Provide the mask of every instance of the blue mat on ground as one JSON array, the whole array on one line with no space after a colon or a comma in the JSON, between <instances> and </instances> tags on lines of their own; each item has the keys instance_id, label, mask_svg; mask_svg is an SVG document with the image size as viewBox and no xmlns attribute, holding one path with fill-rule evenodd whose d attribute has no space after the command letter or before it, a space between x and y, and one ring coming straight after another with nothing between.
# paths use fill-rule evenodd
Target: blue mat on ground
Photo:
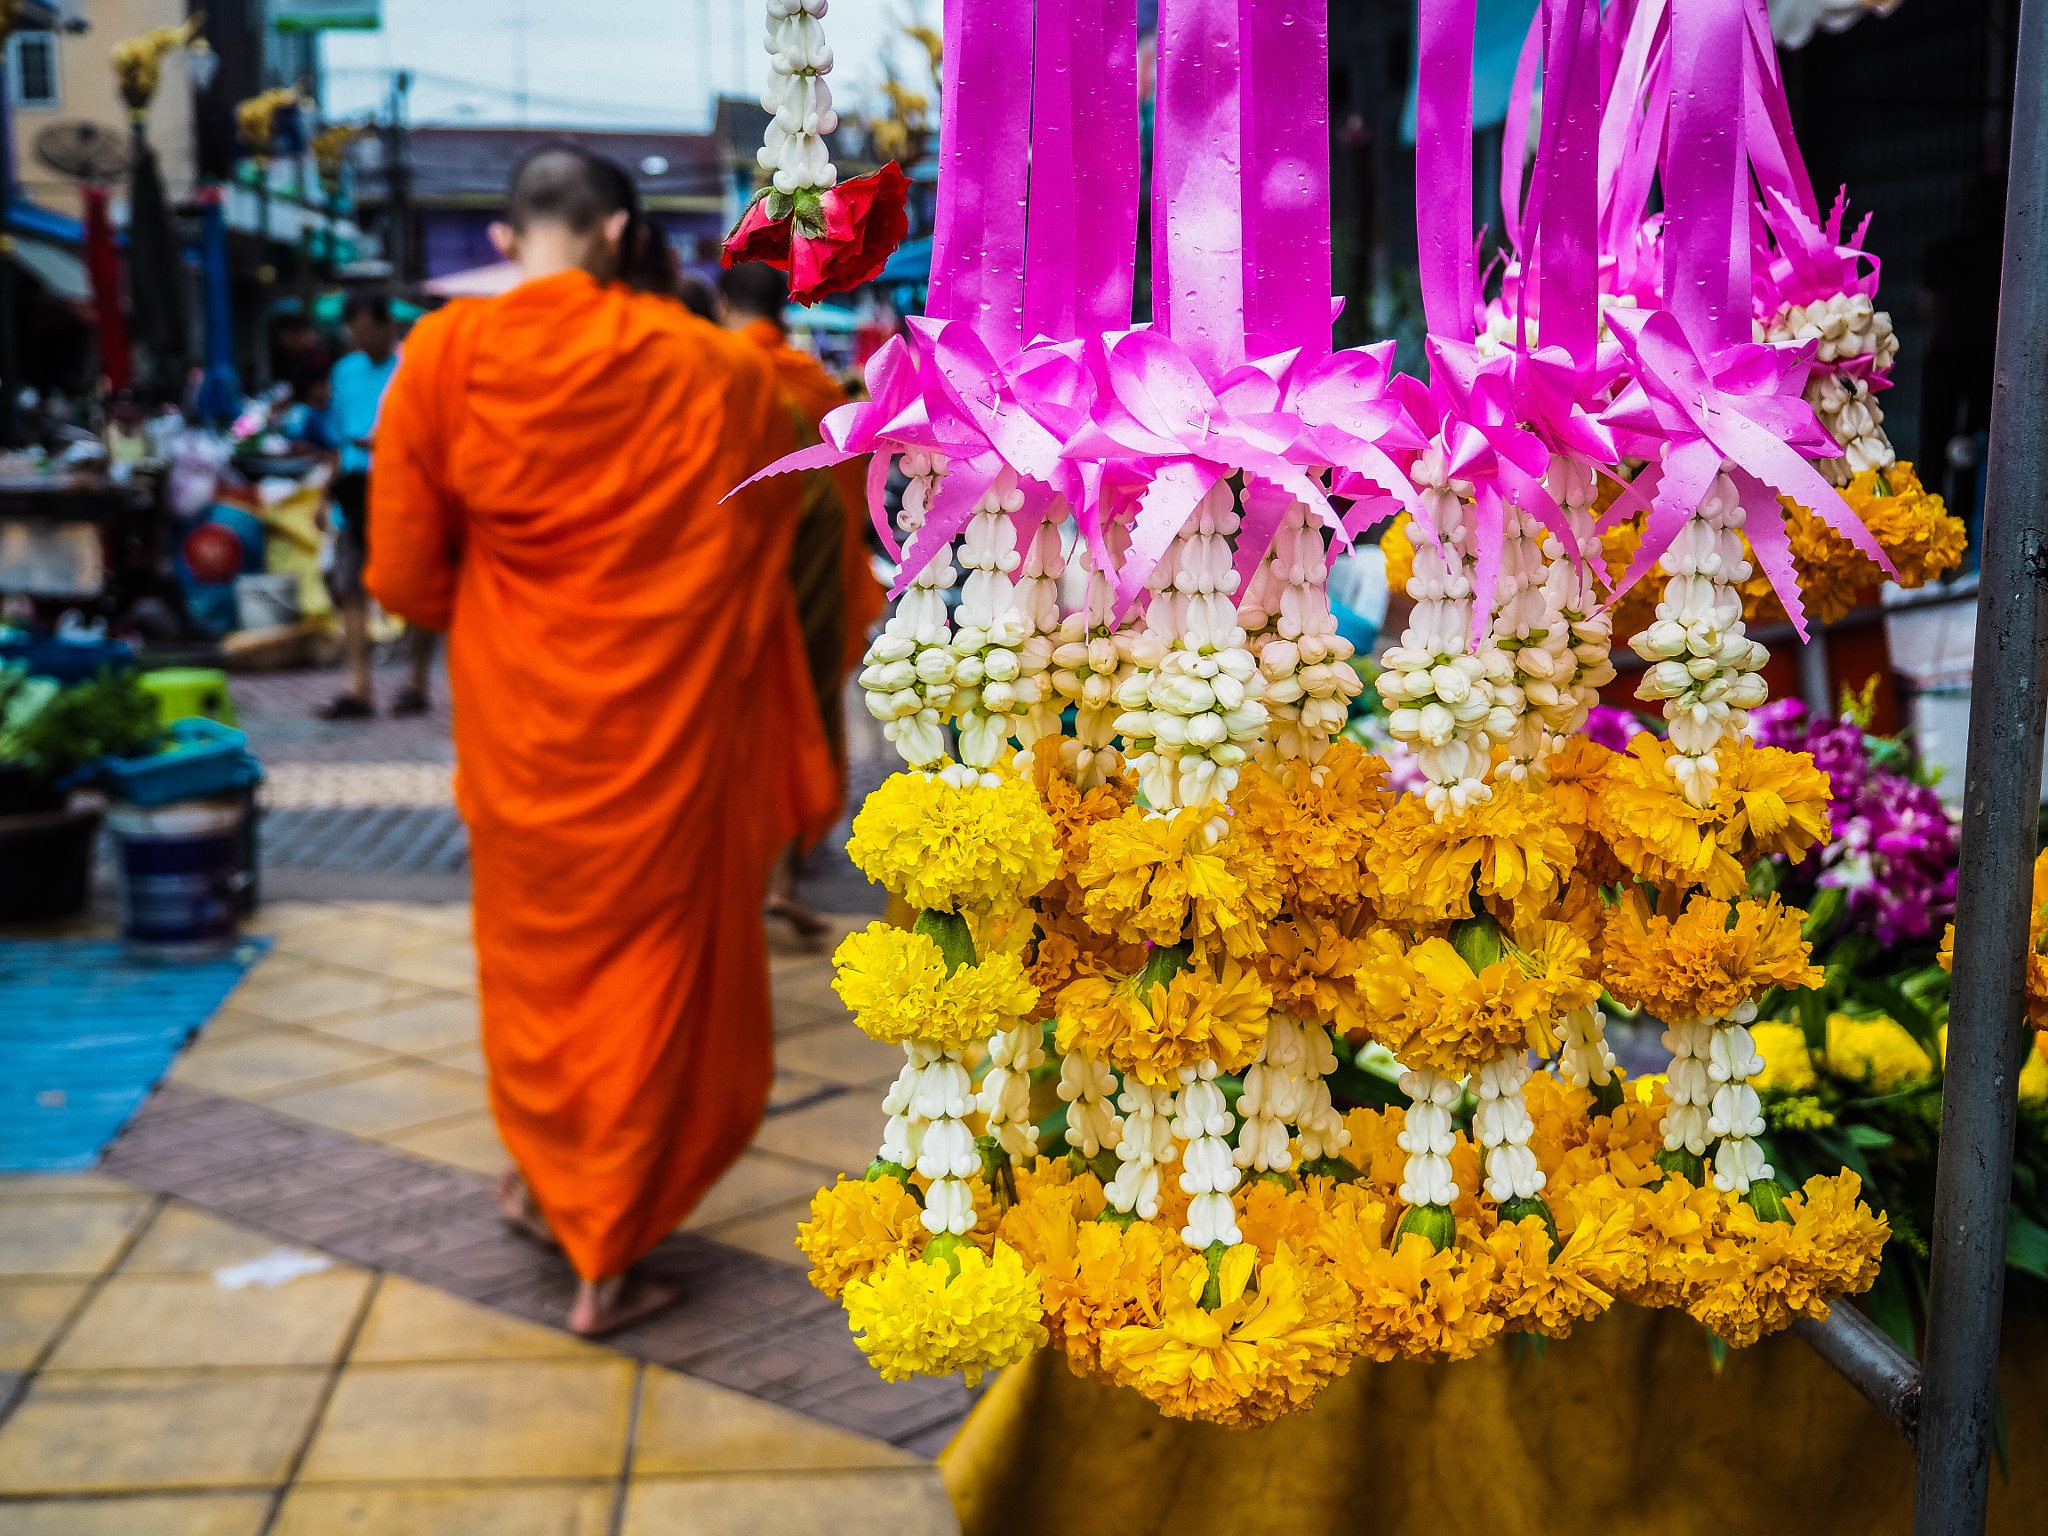
<instances>
[{"instance_id":1,"label":"blue mat on ground","mask_svg":"<svg viewBox=\"0 0 2048 1536\"><path fill-rule=\"evenodd\" d=\"M271 943L268 938L250 938L220 960L173 963L132 959L116 941L76 939L0 941L0 1171L57 1171L90 1167L140 1105L186 1044Z\"/></svg>"}]
</instances>

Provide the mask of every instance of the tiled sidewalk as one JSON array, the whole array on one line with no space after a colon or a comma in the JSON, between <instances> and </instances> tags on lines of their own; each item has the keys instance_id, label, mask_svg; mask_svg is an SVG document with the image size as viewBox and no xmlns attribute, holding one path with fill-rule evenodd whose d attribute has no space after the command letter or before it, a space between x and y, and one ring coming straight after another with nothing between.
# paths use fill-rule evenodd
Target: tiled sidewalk
<instances>
[{"instance_id":1,"label":"tiled sidewalk","mask_svg":"<svg viewBox=\"0 0 2048 1536\"><path fill-rule=\"evenodd\" d=\"M484 1102L466 909L458 906L296 904L264 913L276 942L108 1158L109 1176L0 1182L0 1373L0 1393L17 1406L0 1426L0 1529L12 1532L569 1532L951 1531L953 1517L930 1464L970 1402L957 1382L885 1387L854 1351L838 1309L805 1285L791 1239L814 1188L867 1163L878 1129L875 1087L893 1075L893 1054L859 1034L832 994L823 956L774 957L778 1070L774 1107L754 1145L659 1257L688 1283L682 1306L597 1348L535 1323L559 1319L570 1280L559 1258L509 1235L491 1212L487 1180L505 1164ZM274 1289L223 1290L211 1272L271 1251L282 1239L344 1261Z\"/></svg>"}]
</instances>

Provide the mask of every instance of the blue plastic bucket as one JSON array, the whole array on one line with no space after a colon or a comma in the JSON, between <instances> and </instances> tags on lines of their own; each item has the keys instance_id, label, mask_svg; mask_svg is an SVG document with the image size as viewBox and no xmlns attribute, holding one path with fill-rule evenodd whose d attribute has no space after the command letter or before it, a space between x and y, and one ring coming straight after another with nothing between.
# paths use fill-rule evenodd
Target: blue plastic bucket
<instances>
[{"instance_id":1,"label":"blue plastic bucket","mask_svg":"<svg viewBox=\"0 0 2048 1536\"><path fill-rule=\"evenodd\" d=\"M226 952L237 942L236 919L242 876L238 849L245 807L239 799L185 801L150 808L117 802L108 808L106 823L116 837L123 940L136 953L159 958L206 958Z\"/></svg>"}]
</instances>

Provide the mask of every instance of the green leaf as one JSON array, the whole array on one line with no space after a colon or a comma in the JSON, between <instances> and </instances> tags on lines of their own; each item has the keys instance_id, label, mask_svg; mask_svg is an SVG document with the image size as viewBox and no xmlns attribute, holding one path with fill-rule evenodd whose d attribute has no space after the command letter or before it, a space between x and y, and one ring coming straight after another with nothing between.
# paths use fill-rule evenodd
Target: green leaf
<instances>
[{"instance_id":1,"label":"green leaf","mask_svg":"<svg viewBox=\"0 0 2048 1536\"><path fill-rule=\"evenodd\" d=\"M2048 1230L2016 1207L2009 1207L2006 1249L2006 1264L2038 1279L2048 1280Z\"/></svg>"},{"instance_id":2,"label":"green leaf","mask_svg":"<svg viewBox=\"0 0 2048 1536\"><path fill-rule=\"evenodd\" d=\"M1811 1053L1825 1054L1827 1041L1826 1030L1829 1011L1825 994L1814 990L1794 994L1793 1001L1796 1014L1806 1046Z\"/></svg>"},{"instance_id":3,"label":"green leaf","mask_svg":"<svg viewBox=\"0 0 2048 1536\"><path fill-rule=\"evenodd\" d=\"M1861 1310L1909 1356L1914 1355L1916 1348L1911 1297L1905 1272L1914 1256L1903 1245L1886 1244L1877 1281L1861 1300Z\"/></svg>"},{"instance_id":4,"label":"green leaf","mask_svg":"<svg viewBox=\"0 0 2048 1536\"><path fill-rule=\"evenodd\" d=\"M1775 859L1767 857L1752 865L1747 873L1747 886L1750 893L1758 897L1766 896L1776 891L1780 883L1779 865ZM1806 935L1802 925L1802 936Z\"/></svg>"},{"instance_id":5,"label":"green leaf","mask_svg":"<svg viewBox=\"0 0 2048 1536\"><path fill-rule=\"evenodd\" d=\"M1857 1173L1867 1186L1876 1183L1870 1167L1858 1145L1838 1125L1811 1133L1812 1140L1842 1165Z\"/></svg>"},{"instance_id":6,"label":"green leaf","mask_svg":"<svg viewBox=\"0 0 2048 1536\"><path fill-rule=\"evenodd\" d=\"M1829 935L1846 909L1846 893L1839 887L1828 886L1818 889L1812 905L1801 925L1801 937L1809 943L1817 945L1824 937ZM1752 886L1755 877L1752 870Z\"/></svg>"},{"instance_id":7,"label":"green leaf","mask_svg":"<svg viewBox=\"0 0 2048 1536\"><path fill-rule=\"evenodd\" d=\"M1844 1129L1852 1142L1860 1148L1872 1150L1892 1146L1896 1140L1893 1136L1873 1126L1859 1123L1850 1123Z\"/></svg>"},{"instance_id":8,"label":"green leaf","mask_svg":"<svg viewBox=\"0 0 2048 1536\"><path fill-rule=\"evenodd\" d=\"M1726 1341L1710 1330L1704 1330L1712 1368L1718 1374L1725 1365L1728 1349Z\"/></svg>"}]
</instances>

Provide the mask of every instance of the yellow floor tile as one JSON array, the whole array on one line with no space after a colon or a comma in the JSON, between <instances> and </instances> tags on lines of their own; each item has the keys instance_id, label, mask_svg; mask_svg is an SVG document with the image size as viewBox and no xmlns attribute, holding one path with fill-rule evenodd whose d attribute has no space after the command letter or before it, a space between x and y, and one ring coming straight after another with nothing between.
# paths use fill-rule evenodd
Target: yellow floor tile
<instances>
[{"instance_id":1,"label":"yellow floor tile","mask_svg":"<svg viewBox=\"0 0 2048 1536\"><path fill-rule=\"evenodd\" d=\"M112 1277L66 1336L50 1363L52 1369L94 1370L325 1365L337 1359L373 1278L362 1271L327 1272L299 1277L278 1286L250 1285L231 1290L218 1285L211 1276Z\"/></svg>"},{"instance_id":2,"label":"yellow floor tile","mask_svg":"<svg viewBox=\"0 0 2048 1536\"><path fill-rule=\"evenodd\" d=\"M479 1010L474 999L440 996L393 1005L385 1009L322 1022L317 1026L321 1033L393 1051L418 1054L477 1042L480 1032Z\"/></svg>"},{"instance_id":3,"label":"yellow floor tile","mask_svg":"<svg viewBox=\"0 0 2048 1536\"><path fill-rule=\"evenodd\" d=\"M798 1225L810 1219L809 1201L806 1197L752 1215L698 1229L706 1236L726 1245L743 1249L780 1262L799 1265L808 1262L795 1245Z\"/></svg>"},{"instance_id":4,"label":"yellow floor tile","mask_svg":"<svg viewBox=\"0 0 2048 1536\"><path fill-rule=\"evenodd\" d=\"M635 1363L608 1354L596 1359L351 1366L344 1372L300 1475L304 1482L415 1481L459 1479L596 1477L616 1473L624 1456Z\"/></svg>"},{"instance_id":5,"label":"yellow floor tile","mask_svg":"<svg viewBox=\"0 0 2048 1536\"><path fill-rule=\"evenodd\" d=\"M278 937L277 953L286 957L360 970L381 972L385 962L428 935L400 918L363 912L344 912L328 923L303 925Z\"/></svg>"},{"instance_id":6,"label":"yellow floor tile","mask_svg":"<svg viewBox=\"0 0 2048 1536\"><path fill-rule=\"evenodd\" d=\"M765 1120L755 1138L754 1145L799 1160L853 1172L863 1171L873 1159L886 1123L876 1095L857 1090Z\"/></svg>"},{"instance_id":7,"label":"yellow floor tile","mask_svg":"<svg viewBox=\"0 0 2048 1536\"><path fill-rule=\"evenodd\" d=\"M771 993L777 1003L796 1003L807 1004L830 1010L843 1010L844 1006L832 986L834 974L829 958L822 958L805 967L786 969L771 975Z\"/></svg>"},{"instance_id":8,"label":"yellow floor tile","mask_svg":"<svg viewBox=\"0 0 2048 1536\"><path fill-rule=\"evenodd\" d=\"M466 902L434 903L387 901L366 901L348 904L351 910L398 918L412 925L433 928L444 932L468 935L474 930L470 904Z\"/></svg>"},{"instance_id":9,"label":"yellow floor tile","mask_svg":"<svg viewBox=\"0 0 2048 1536\"><path fill-rule=\"evenodd\" d=\"M477 985L477 963L474 950L468 944L443 942L428 948L405 950L377 967L380 973L454 991L475 992Z\"/></svg>"},{"instance_id":10,"label":"yellow floor tile","mask_svg":"<svg viewBox=\"0 0 2048 1536\"><path fill-rule=\"evenodd\" d=\"M420 996L429 990L415 983L378 976L323 969L277 983L250 986L235 994L234 1005L240 1010L283 1023L304 1023L373 1008L382 1008Z\"/></svg>"},{"instance_id":11,"label":"yellow floor tile","mask_svg":"<svg viewBox=\"0 0 2048 1536\"><path fill-rule=\"evenodd\" d=\"M434 1124L422 1130L401 1132L381 1138L389 1145L426 1158L494 1177L511 1164L489 1109L484 1109L445 1123Z\"/></svg>"},{"instance_id":12,"label":"yellow floor tile","mask_svg":"<svg viewBox=\"0 0 2048 1536\"><path fill-rule=\"evenodd\" d=\"M460 1044L417 1053L437 1063L484 1076L488 1076L488 1065L479 1039L471 1039Z\"/></svg>"},{"instance_id":13,"label":"yellow floor tile","mask_svg":"<svg viewBox=\"0 0 2048 1536\"><path fill-rule=\"evenodd\" d=\"M215 1269L234 1266L268 1254L280 1245L275 1235L235 1224L180 1202L171 1202L160 1213L122 1263L121 1276L195 1274L210 1276Z\"/></svg>"},{"instance_id":14,"label":"yellow floor tile","mask_svg":"<svg viewBox=\"0 0 2048 1536\"><path fill-rule=\"evenodd\" d=\"M372 1488L295 1487L287 1497L272 1536L607 1536L616 1492L608 1481L584 1484L523 1484L499 1487L452 1487L430 1484Z\"/></svg>"},{"instance_id":15,"label":"yellow floor tile","mask_svg":"<svg viewBox=\"0 0 2048 1536\"><path fill-rule=\"evenodd\" d=\"M95 1275L109 1262L152 1203L146 1195L19 1195L11 1191L0 1202L0 1275L42 1276Z\"/></svg>"},{"instance_id":16,"label":"yellow floor tile","mask_svg":"<svg viewBox=\"0 0 2048 1536\"><path fill-rule=\"evenodd\" d=\"M44 1172L0 1175L0 1200L12 1196L66 1196L86 1194L136 1194L136 1186L109 1175L89 1170L50 1173Z\"/></svg>"},{"instance_id":17,"label":"yellow floor tile","mask_svg":"<svg viewBox=\"0 0 2048 1536\"><path fill-rule=\"evenodd\" d=\"M296 1032L296 1026L281 1025L258 1014L245 1012L229 1004L219 1009L207 1020L200 1040L208 1044L221 1044L245 1035L284 1031Z\"/></svg>"},{"instance_id":18,"label":"yellow floor tile","mask_svg":"<svg viewBox=\"0 0 2048 1536\"><path fill-rule=\"evenodd\" d=\"M714 1185L684 1223L685 1229L699 1229L735 1220L786 1204L795 1198L807 1201L817 1189L834 1181L836 1172L750 1149Z\"/></svg>"},{"instance_id":19,"label":"yellow floor tile","mask_svg":"<svg viewBox=\"0 0 2048 1536\"><path fill-rule=\"evenodd\" d=\"M227 1006L235 1006L240 996L248 992L323 973L325 968L314 963L273 949L248 969L228 996Z\"/></svg>"},{"instance_id":20,"label":"yellow floor tile","mask_svg":"<svg viewBox=\"0 0 2048 1536\"><path fill-rule=\"evenodd\" d=\"M823 1025L850 1022L852 1016L834 1001L831 1006L799 1001L777 999L773 1001L772 1024L777 1037L808 1031Z\"/></svg>"},{"instance_id":21,"label":"yellow floor tile","mask_svg":"<svg viewBox=\"0 0 2048 1536\"><path fill-rule=\"evenodd\" d=\"M88 1286L86 1281L0 1285L0 1371L21 1371L30 1367L46 1344L76 1306Z\"/></svg>"},{"instance_id":22,"label":"yellow floor tile","mask_svg":"<svg viewBox=\"0 0 2048 1536\"><path fill-rule=\"evenodd\" d=\"M116 1497L11 1503L3 1507L7 1536L258 1536L269 1512L270 1494Z\"/></svg>"},{"instance_id":23,"label":"yellow floor tile","mask_svg":"<svg viewBox=\"0 0 2048 1536\"><path fill-rule=\"evenodd\" d=\"M958 1524L937 1472L929 1467L901 1471L635 1479L629 1494L623 1536L817 1536L957 1536Z\"/></svg>"},{"instance_id":24,"label":"yellow floor tile","mask_svg":"<svg viewBox=\"0 0 2048 1536\"><path fill-rule=\"evenodd\" d=\"M262 1032L250 1031L220 1043L203 1038L201 1044L181 1057L171 1075L173 1079L205 1091L233 1097L246 1097L331 1078L390 1060L388 1053L347 1042L328 1040L301 1030L274 1029Z\"/></svg>"},{"instance_id":25,"label":"yellow floor tile","mask_svg":"<svg viewBox=\"0 0 2048 1536\"><path fill-rule=\"evenodd\" d=\"M373 1138L486 1108L484 1083L474 1075L421 1063L407 1063L342 1083L266 1096L262 1100L268 1108L355 1135Z\"/></svg>"},{"instance_id":26,"label":"yellow floor tile","mask_svg":"<svg viewBox=\"0 0 2048 1536\"><path fill-rule=\"evenodd\" d=\"M399 1276L385 1277L349 1359L352 1365L371 1363L545 1359L614 1360L614 1355L568 1334L512 1317Z\"/></svg>"},{"instance_id":27,"label":"yellow floor tile","mask_svg":"<svg viewBox=\"0 0 2048 1536\"><path fill-rule=\"evenodd\" d=\"M649 1366L643 1393L633 1468L635 1475L868 1469L919 1466L922 1460L883 1441L869 1439L742 1394L659 1367Z\"/></svg>"},{"instance_id":28,"label":"yellow floor tile","mask_svg":"<svg viewBox=\"0 0 2048 1536\"><path fill-rule=\"evenodd\" d=\"M347 909L336 904L302 901L266 902L243 924L245 930L252 933L278 935L304 927L331 923L347 915Z\"/></svg>"},{"instance_id":29,"label":"yellow floor tile","mask_svg":"<svg viewBox=\"0 0 2048 1536\"><path fill-rule=\"evenodd\" d=\"M851 1022L822 1025L778 1038L774 1051L777 1066L845 1084L864 1085L893 1080L906 1063L902 1046L874 1040Z\"/></svg>"},{"instance_id":30,"label":"yellow floor tile","mask_svg":"<svg viewBox=\"0 0 2048 1536\"><path fill-rule=\"evenodd\" d=\"M37 1377L26 1400L0 1429L0 1493L44 1493L191 1488L271 1487L279 1483L305 1435L328 1377L326 1369L243 1372L46 1372Z\"/></svg>"}]
</instances>

